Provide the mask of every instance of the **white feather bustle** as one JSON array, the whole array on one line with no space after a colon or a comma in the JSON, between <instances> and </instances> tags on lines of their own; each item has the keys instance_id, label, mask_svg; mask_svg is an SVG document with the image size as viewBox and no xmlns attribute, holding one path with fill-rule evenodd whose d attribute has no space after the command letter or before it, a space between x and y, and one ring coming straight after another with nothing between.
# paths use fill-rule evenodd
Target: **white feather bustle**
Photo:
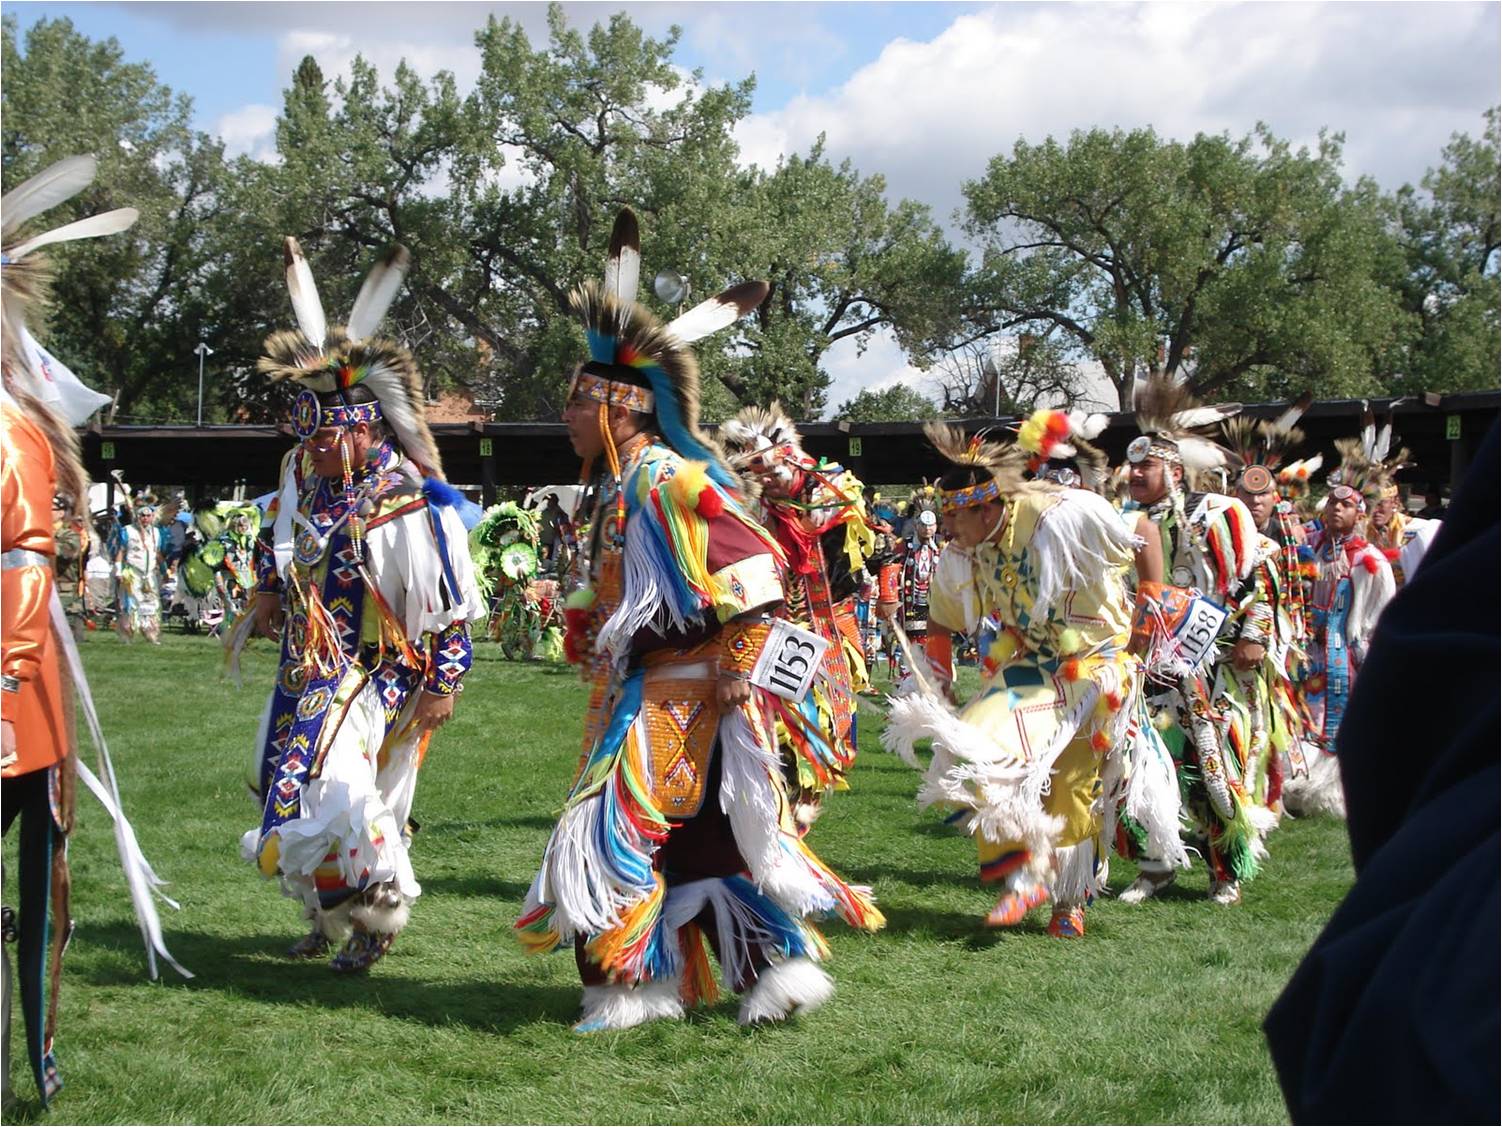
<instances>
[{"instance_id":1,"label":"white feather bustle","mask_svg":"<svg viewBox=\"0 0 1502 1127\"><path fill-rule=\"evenodd\" d=\"M797 958L771 964L761 972L755 984L743 1000L737 1022L745 1026L785 1020L793 1016L807 1013L828 1001L835 992L834 981L816 963L807 958Z\"/></svg>"},{"instance_id":2,"label":"white feather bustle","mask_svg":"<svg viewBox=\"0 0 1502 1127\"><path fill-rule=\"evenodd\" d=\"M597 1025L602 1030L617 1030L631 1028L653 1020L682 1018L684 1013L679 984L675 979L644 982L638 985L614 984L587 986L583 989L582 1015L578 1026Z\"/></svg>"},{"instance_id":3,"label":"white feather bustle","mask_svg":"<svg viewBox=\"0 0 1502 1127\"><path fill-rule=\"evenodd\" d=\"M1310 757L1308 776L1287 779L1283 792L1283 803L1286 810L1297 817L1315 814L1328 814L1342 818L1346 817L1345 800L1337 756L1319 753Z\"/></svg>"}]
</instances>

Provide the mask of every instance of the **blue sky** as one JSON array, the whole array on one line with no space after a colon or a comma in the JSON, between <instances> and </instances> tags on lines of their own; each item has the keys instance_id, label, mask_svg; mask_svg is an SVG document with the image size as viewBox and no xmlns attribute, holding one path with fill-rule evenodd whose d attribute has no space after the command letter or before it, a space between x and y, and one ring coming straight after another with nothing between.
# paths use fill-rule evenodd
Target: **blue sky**
<instances>
[{"instance_id":1,"label":"blue sky","mask_svg":"<svg viewBox=\"0 0 1502 1127\"><path fill-rule=\"evenodd\" d=\"M355 25L354 10L409 34L405 26L417 4L299 3L278 0L250 3L98 2L85 3L11 2L4 7L26 26L40 18L66 18L91 39L117 38L129 58L150 60L161 82L192 95L200 128L211 128L218 118L248 103L277 104L288 76L278 69L278 38L297 26ZM857 66L876 57L884 45L899 37L930 39L945 29L959 13L979 4L901 3L626 4L636 21L660 34L675 21L686 31L676 60L688 69L703 68L708 76L735 77L756 71L755 111L776 109L795 96L821 94L842 82ZM424 3L422 21L432 20L435 8L447 10L430 30L431 38L447 40L482 26L489 13L523 19L530 27L541 27L543 4L479 3ZM726 11L761 11L767 24L782 24L783 34L766 27L743 39L742 51L726 50L738 24L723 27L723 35L703 34ZM575 25L605 18L622 5L579 3L566 6ZM825 35L798 36L798 28L826 28Z\"/></svg>"},{"instance_id":2,"label":"blue sky","mask_svg":"<svg viewBox=\"0 0 1502 1127\"><path fill-rule=\"evenodd\" d=\"M922 200L952 231L962 182L982 175L987 160L1022 138L1035 142L1076 129L1151 126L1161 135L1186 140L1201 131L1242 136L1264 121L1277 136L1312 147L1323 127L1344 133L1346 174L1373 176L1387 190L1420 180L1454 132L1479 135L1485 110L1502 100L1502 6L1492 2L1290 3L686 3L566 3L571 24L584 28L621 9L655 37L676 22L684 31L674 62L714 83L758 76L753 112L735 131L744 162L772 166L781 154L804 151L822 133L831 158L886 177L890 196ZM479 66L472 35L491 12L520 20L535 44L546 40L545 7L542 3L270 3L58 3L17 1L4 6L24 28L39 18L65 16L90 38L116 37L129 59L150 61L161 81L193 97L199 127L224 137L229 151L268 156L282 89L300 57L313 53L327 75L342 73L359 52L387 76L403 57L422 75L451 69L465 91ZM863 356L844 343L828 355L832 405L863 387L923 381L890 338L882 337Z\"/></svg>"}]
</instances>

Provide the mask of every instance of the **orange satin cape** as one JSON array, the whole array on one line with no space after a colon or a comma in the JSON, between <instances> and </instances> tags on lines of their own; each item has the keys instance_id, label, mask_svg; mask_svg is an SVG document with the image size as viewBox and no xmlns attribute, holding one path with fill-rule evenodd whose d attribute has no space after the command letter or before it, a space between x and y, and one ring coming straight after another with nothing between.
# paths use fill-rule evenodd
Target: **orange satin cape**
<instances>
[{"instance_id":1,"label":"orange satin cape","mask_svg":"<svg viewBox=\"0 0 1502 1127\"><path fill-rule=\"evenodd\" d=\"M55 554L52 514L55 479L53 454L42 432L10 403L0 404L0 543L0 550L33 552L48 561L10 566L14 557L7 556L0 577L0 671L20 682L19 692L0 692L0 716L14 724L19 754L17 761L4 769L4 777L15 777L51 767L67 756L70 743L58 648L52 630L50 604L54 580L52 564Z\"/></svg>"}]
</instances>

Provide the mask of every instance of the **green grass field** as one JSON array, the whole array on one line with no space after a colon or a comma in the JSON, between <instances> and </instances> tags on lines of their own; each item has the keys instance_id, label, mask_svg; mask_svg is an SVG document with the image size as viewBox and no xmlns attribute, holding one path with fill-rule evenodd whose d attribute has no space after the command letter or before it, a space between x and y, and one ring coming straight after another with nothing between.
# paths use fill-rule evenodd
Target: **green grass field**
<instances>
[{"instance_id":1,"label":"green grass field","mask_svg":"<svg viewBox=\"0 0 1502 1127\"><path fill-rule=\"evenodd\" d=\"M579 995L571 956L524 957L510 930L575 765L584 690L570 670L506 663L483 644L455 720L434 744L417 794L415 862L424 891L408 929L369 977L348 978L280 956L303 929L297 906L237 857L238 836L258 819L242 783L275 654L265 641L251 647L243 691L219 680L219 649L211 639L169 636L159 649L91 634L82 650L143 850L183 905L162 914L170 949L197 977L149 982L105 812L83 791L72 851L77 929L66 966L57 1052L66 1087L46 1117L37 1112L16 1016L17 1095L8 1121L193 1123L1286 1122L1286 1115L1260 1029L1261 1019L1352 880L1343 824L1327 819L1287 820L1271 839L1272 860L1235 909L1208 904L1203 866L1144 907L1098 902L1082 943L1051 940L1041 911L1016 932L989 932L978 923L993 897L977 883L973 844L914 806L917 775L878 747L879 709L862 705L862 756L849 794L836 796L812 835L817 851L848 879L873 885L889 926L870 937L829 925L836 996L827 1007L791 1025L745 1031L736 1025L733 997L685 1021L581 1038L570 1031ZM1113 889L1131 882L1131 865L1112 865Z\"/></svg>"}]
</instances>

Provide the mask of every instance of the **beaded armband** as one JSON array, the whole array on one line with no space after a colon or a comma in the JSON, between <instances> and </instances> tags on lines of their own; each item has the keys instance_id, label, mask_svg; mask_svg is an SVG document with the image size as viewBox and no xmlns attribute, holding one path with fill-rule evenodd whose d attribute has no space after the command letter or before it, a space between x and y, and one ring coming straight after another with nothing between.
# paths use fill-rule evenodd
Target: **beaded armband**
<instances>
[{"instance_id":1,"label":"beaded armband","mask_svg":"<svg viewBox=\"0 0 1502 1127\"><path fill-rule=\"evenodd\" d=\"M422 687L429 693L440 695L451 695L463 691L462 679L472 664L472 646L467 623L461 622L450 625L432 638L429 668Z\"/></svg>"},{"instance_id":2,"label":"beaded armband","mask_svg":"<svg viewBox=\"0 0 1502 1127\"><path fill-rule=\"evenodd\" d=\"M749 680L770 631L770 624L759 620L727 623L721 634L721 647L719 663L720 676L738 680Z\"/></svg>"}]
</instances>

